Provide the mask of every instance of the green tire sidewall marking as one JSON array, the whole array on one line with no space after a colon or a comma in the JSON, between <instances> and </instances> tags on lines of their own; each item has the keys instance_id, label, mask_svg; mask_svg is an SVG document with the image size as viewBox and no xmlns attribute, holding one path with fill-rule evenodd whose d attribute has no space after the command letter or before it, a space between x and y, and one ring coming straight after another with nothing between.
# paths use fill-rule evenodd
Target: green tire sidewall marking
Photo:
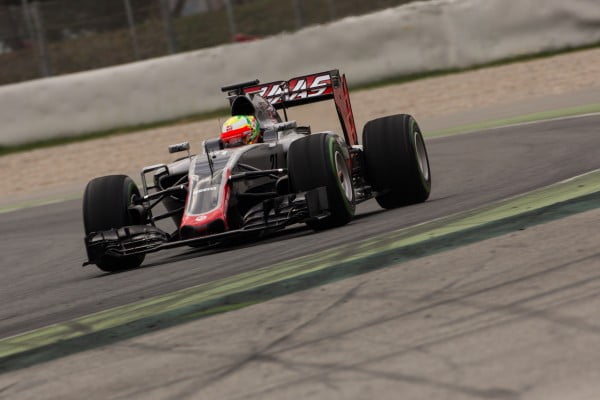
<instances>
[{"instance_id":1,"label":"green tire sidewall marking","mask_svg":"<svg viewBox=\"0 0 600 400\"><path fill-rule=\"evenodd\" d=\"M354 208L351 203L350 204L351 199L347 199L345 192L337 176L337 170L335 160L335 154L334 149L336 142L336 140L333 136L329 135L327 136L329 151L329 157L332 169L332 170L336 176L334 176L335 181L342 198L344 202L345 207L349 214L354 214Z\"/></svg>"}]
</instances>

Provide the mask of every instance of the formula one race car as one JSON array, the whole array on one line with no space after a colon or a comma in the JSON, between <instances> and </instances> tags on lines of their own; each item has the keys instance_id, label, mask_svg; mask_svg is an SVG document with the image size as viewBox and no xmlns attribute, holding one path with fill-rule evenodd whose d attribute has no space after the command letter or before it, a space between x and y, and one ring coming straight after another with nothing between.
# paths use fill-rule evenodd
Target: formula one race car
<instances>
[{"instance_id":1,"label":"formula one race car","mask_svg":"<svg viewBox=\"0 0 600 400\"><path fill-rule=\"evenodd\" d=\"M141 192L131 178L121 175L98 177L87 184L83 201L83 214L88 261L83 265L94 264L103 270L112 272L139 266L147 253L182 246L202 247L218 244L253 233L265 233L283 229L290 224L304 223L316 231L340 226L352 221L356 204L374 197L381 207L388 209L425 201L430 196L431 176L425 143L417 122L409 115L401 114L375 119L364 125L362 145L359 145L345 76L333 70L261 85L258 80L222 87L230 102L232 116L251 116L256 119L261 138L255 143L237 146L224 142L222 137L204 142L202 154L190 155L188 142L170 146L169 152L187 152L187 156L169 164L159 164L143 168L141 172ZM287 108L330 99L334 101L342 130L343 137L331 132L316 132L287 118ZM157 226L157 221L169 218L174 221L176 228L171 234ZM159 204L167 211L155 216ZM283 110L284 118L280 117L278 110Z\"/></svg>"}]
</instances>

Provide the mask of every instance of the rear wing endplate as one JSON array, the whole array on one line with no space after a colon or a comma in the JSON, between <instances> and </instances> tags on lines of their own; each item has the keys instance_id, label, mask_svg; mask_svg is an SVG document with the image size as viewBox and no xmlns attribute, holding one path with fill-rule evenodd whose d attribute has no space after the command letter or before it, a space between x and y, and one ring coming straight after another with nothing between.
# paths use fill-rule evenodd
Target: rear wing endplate
<instances>
[{"instance_id":1,"label":"rear wing endplate","mask_svg":"<svg viewBox=\"0 0 600 400\"><path fill-rule=\"evenodd\" d=\"M244 87L243 91L247 94L258 94L267 100L277 109L281 109L333 99L335 103L336 108L346 141L350 145L358 145L358 139L345 76L340 74L338 69L324 72L297 77L286 81L278 81Z\"/></svg>"}]
</instances>

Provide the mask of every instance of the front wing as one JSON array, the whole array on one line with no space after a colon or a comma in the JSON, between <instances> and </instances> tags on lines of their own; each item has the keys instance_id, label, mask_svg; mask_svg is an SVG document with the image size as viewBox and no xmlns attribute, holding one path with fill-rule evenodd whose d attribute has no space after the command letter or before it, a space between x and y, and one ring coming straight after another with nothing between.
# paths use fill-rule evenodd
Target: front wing
<instances>
[{"instance_id":1,"label":"front wing","mask_svg":"<svg viewBox=\"0 0 600 400\"><path fill-rule=\"evenodd\" d=\"M183 246L208 246L236 238L253 237L257 235L284 229L288 225L329 217L327 194L325 186L309 191L295 194L276 197L263 201L258 209L254 209L245 221L243 227L239 229L187 239L180 239L178 233L170 234L155 226L149 225L136 225L123 227L100 232L92 232L84 238L88 259L83 265L96 264L103 256L120 257L150 253Z\"/></svg>"}]
</instances>

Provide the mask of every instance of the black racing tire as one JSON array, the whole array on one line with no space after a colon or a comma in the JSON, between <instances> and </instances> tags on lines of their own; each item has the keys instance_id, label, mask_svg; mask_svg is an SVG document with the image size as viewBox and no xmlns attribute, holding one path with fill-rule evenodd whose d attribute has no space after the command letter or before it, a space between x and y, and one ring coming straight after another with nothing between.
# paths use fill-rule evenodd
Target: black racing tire
<instances>
[{"instance_id":1,"label":"black racing tire","mask_svg":"<svg viewBox=\"0 0 600 400\"><path fill-rule=\"evenodd\" d=\"M327 229L344 225L351 221L355 212L355 206L354 193L351 174L348 165L348 161L335 135L322 133L308 136L297 140L291 143L287 156L287 161L290 186L293 192L299 192L311 190L321 187L326 187L328 199L330 215L324 219L307 221L307 225L315 230Z\"/></svg>"},{"instance_id":2,"label":"black racing tire","mask_svg":"<svg viewBox=\"0 0 600 400\"><path fill-rule=\"evenodd\" d=\"M426 148L423 136L417 123L411 115L400 114L376 119L368 122L365 126L363 132L363 147L367 182L371 184L374 190L380 194L375 197L381 207L388 209L423 202L428 199L431 189L431 172Z\"/></svg>"},{"instance_id":3,"label":"black racing tire","mask_svg":"<svg viewBox=\"0 0 600 400\"><path fill-rule=\"evenodd\" d=\"M140 221L134 221L128 210L132 197L140 194L137 186L132 179L124 175L111 175L93 179L87 185L84 193L83 204L83 217L85 234L119 228L126 226L140 224ZM146 255L137 255L121 257L116 257L104 254L95 264L102 270L108 272L115 272L140 266Z\"/></svg>"}]
</instances>

